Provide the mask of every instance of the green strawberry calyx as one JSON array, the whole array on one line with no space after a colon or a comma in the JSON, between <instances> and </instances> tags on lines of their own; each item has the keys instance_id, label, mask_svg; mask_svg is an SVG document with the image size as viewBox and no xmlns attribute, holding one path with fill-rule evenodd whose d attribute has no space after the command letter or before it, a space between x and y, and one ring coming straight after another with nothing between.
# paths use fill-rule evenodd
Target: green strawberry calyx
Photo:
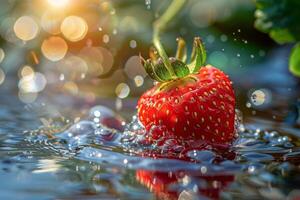
<instances>
[{"instance_id":1,"label":"green strawberry calyx","mask_svg":"<svg viewBox=\"0 0 300 200\"><path fill-rule=\"evenodd\" d=\"M187 75L195 73L199 71L200 67L204 65L206 60L206 51L203 43L200 37L195 37L194 39L192 52L190 57L189 64L186 63L187 59L187 53L186 42L181 38L177 38L177 51L175 57L168 58L165 54L160 54L160 51L157 51L155 47L150 48L150 58L146 60L140 56L143 65L146 71L151 78L159 82L166 82L187 76Z\"/></svg>"}]
</instances>

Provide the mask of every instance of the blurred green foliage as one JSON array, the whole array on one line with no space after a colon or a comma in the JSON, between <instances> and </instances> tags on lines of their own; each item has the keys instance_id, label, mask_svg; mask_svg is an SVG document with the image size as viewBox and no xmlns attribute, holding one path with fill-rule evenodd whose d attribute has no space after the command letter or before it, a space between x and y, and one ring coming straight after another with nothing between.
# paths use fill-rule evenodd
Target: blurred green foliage
<instances>
[{"instance_id":1,"label":"blurred green foliage","mask_svg":"<svg viewBox=\"0 0 300 200\"><path fill-rule=\"evenodd\" d=\"M300 76L300 27L299 23L300 17L300 0L256 0L257 9L255 13L256 19L255 23L255 27L261 31L269 34L271 38L280 44L299 42L294 47L291 54L290 58L289 67L291 72L295 75Z\"/></svg>"}]
</instances>

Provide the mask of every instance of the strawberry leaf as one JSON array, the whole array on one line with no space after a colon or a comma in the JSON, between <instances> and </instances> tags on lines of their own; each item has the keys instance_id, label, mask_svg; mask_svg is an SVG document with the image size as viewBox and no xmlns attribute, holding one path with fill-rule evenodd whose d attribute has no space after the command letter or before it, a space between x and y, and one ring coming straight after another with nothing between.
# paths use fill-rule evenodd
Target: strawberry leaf
<instances>
[{"instance_id":1,"label":"strawberry leaf","mask_svg":"<svg viewBox=\"0 0 300 200\"><path fill-rule=\"evenodd\" d=\"M298 76L300 76L300 42L298 42L293 48L290 56L289 63L289 68L292 73Z\"/></svg>"},{"instance_id":2,"label":"strawberry leaf","mask_svg":"<svg viewBox=\"0 0 300 200\"><path fill-rule=\"evenodd\" d=\"M195 37L197 38L194 38L193 48L191 57L191 61L188 67L191 73L197 72L200 68L202 66L203 66L206 60L206 51L203 43L200 37Z\"/></svg>"},{"instance_id":3,"label":"strawberry leaf","mask_svg":"<svg viewBox=\"0 0 300 200\"><path fill-rule=\"evenodd\" d=\"M300 10L300 0L256 0L256 5L257 9L255 13L256 18L255 25L256 28L261 31L269 34L271 38L275 40L276 42L281 44L286 43L294 42L300 40L300 28L299 24L300 14L299 10Z\"/></svg>"},{"instance_id":4,"label":"strawberry leaf","mask_svg":"<svg viewBox=\"0 0 300 200\"><path fill-rule=\"evenodd\" d=\"M157 63L159 64L154 65L154 72L156 73L160 80L160 82L165 82L171 80L172 78L171 74L169 72L162 61L161 60Z\"/></svg>"},{"instance_id":5,"label":"strawberry leaf","mask_svg":"<svg viewBox=\"0 0 300 200\"><path fill-rule=\"evenodd\" d=\"M149 76L153 79L157 81L162 82L162 81L158 75L156 73L154 69L154 67L150 59L146 60L142 57L140 55L141 62L144 67L145 70Z\"/></svg>"},{"instance_id":6,"label":"strawberry leaf","mask_svg":"<svg viewBox=\"0 0 300 200\"><path fill-rule=\"evenodd\" d=\"M178 78L179 78L183 77L189 74L189 69L186 64L179 60L175 59L170 58L172 59L170 59L171 63L171 64L175 73Z\"/></svg>"}]
</instances>

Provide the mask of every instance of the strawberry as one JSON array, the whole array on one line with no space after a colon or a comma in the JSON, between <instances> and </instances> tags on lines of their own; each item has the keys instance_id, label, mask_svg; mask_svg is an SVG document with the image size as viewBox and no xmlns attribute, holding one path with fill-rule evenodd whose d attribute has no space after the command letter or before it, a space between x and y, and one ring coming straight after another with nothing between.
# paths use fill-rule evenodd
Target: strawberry
<instances>
[{"instance_id":1,"label":"strawberry","mask_svg":"<svg viewBox=\"0 0 300 200\"><path fill-rule=\"evenodd\" d=\"M157 126L163 126L165 131L156 132L154 140L157 138L165 137L166 133L170 134L174 138L181 143L190 140L200 140L209 143L228 144L233 141L235 134L234 122L235 120L235 97L231 82L227 75L220 70L210 65L203 66L206 56L205 50L200 38L195 38L191 64L187 65L183 62L185 56L169 59L167 64L165 59L163 64L161 60L154 61L155 59L143 61L146 70L150 76L159 82L152 88L143 94L140 98L137 106L139 119L148 131ZM179 50L179 55L182 50Z\"/></svg>"}]
</instances>

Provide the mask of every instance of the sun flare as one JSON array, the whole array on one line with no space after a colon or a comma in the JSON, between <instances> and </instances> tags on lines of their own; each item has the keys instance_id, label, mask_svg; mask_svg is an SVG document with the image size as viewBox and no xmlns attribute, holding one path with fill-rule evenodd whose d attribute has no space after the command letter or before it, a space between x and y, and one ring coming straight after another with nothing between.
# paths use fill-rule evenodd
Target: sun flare
<instances>
[{"instance_id":1,"label":"sun flare","mask_svg":"<svg viewBox=\"0 0 300 200\"><path fill-rule=\"evenodd\" d=\"M70 0L47 0L49 4L55 7L63 7L67 5L69 1Z\"/></svg>"}]
</instances>

